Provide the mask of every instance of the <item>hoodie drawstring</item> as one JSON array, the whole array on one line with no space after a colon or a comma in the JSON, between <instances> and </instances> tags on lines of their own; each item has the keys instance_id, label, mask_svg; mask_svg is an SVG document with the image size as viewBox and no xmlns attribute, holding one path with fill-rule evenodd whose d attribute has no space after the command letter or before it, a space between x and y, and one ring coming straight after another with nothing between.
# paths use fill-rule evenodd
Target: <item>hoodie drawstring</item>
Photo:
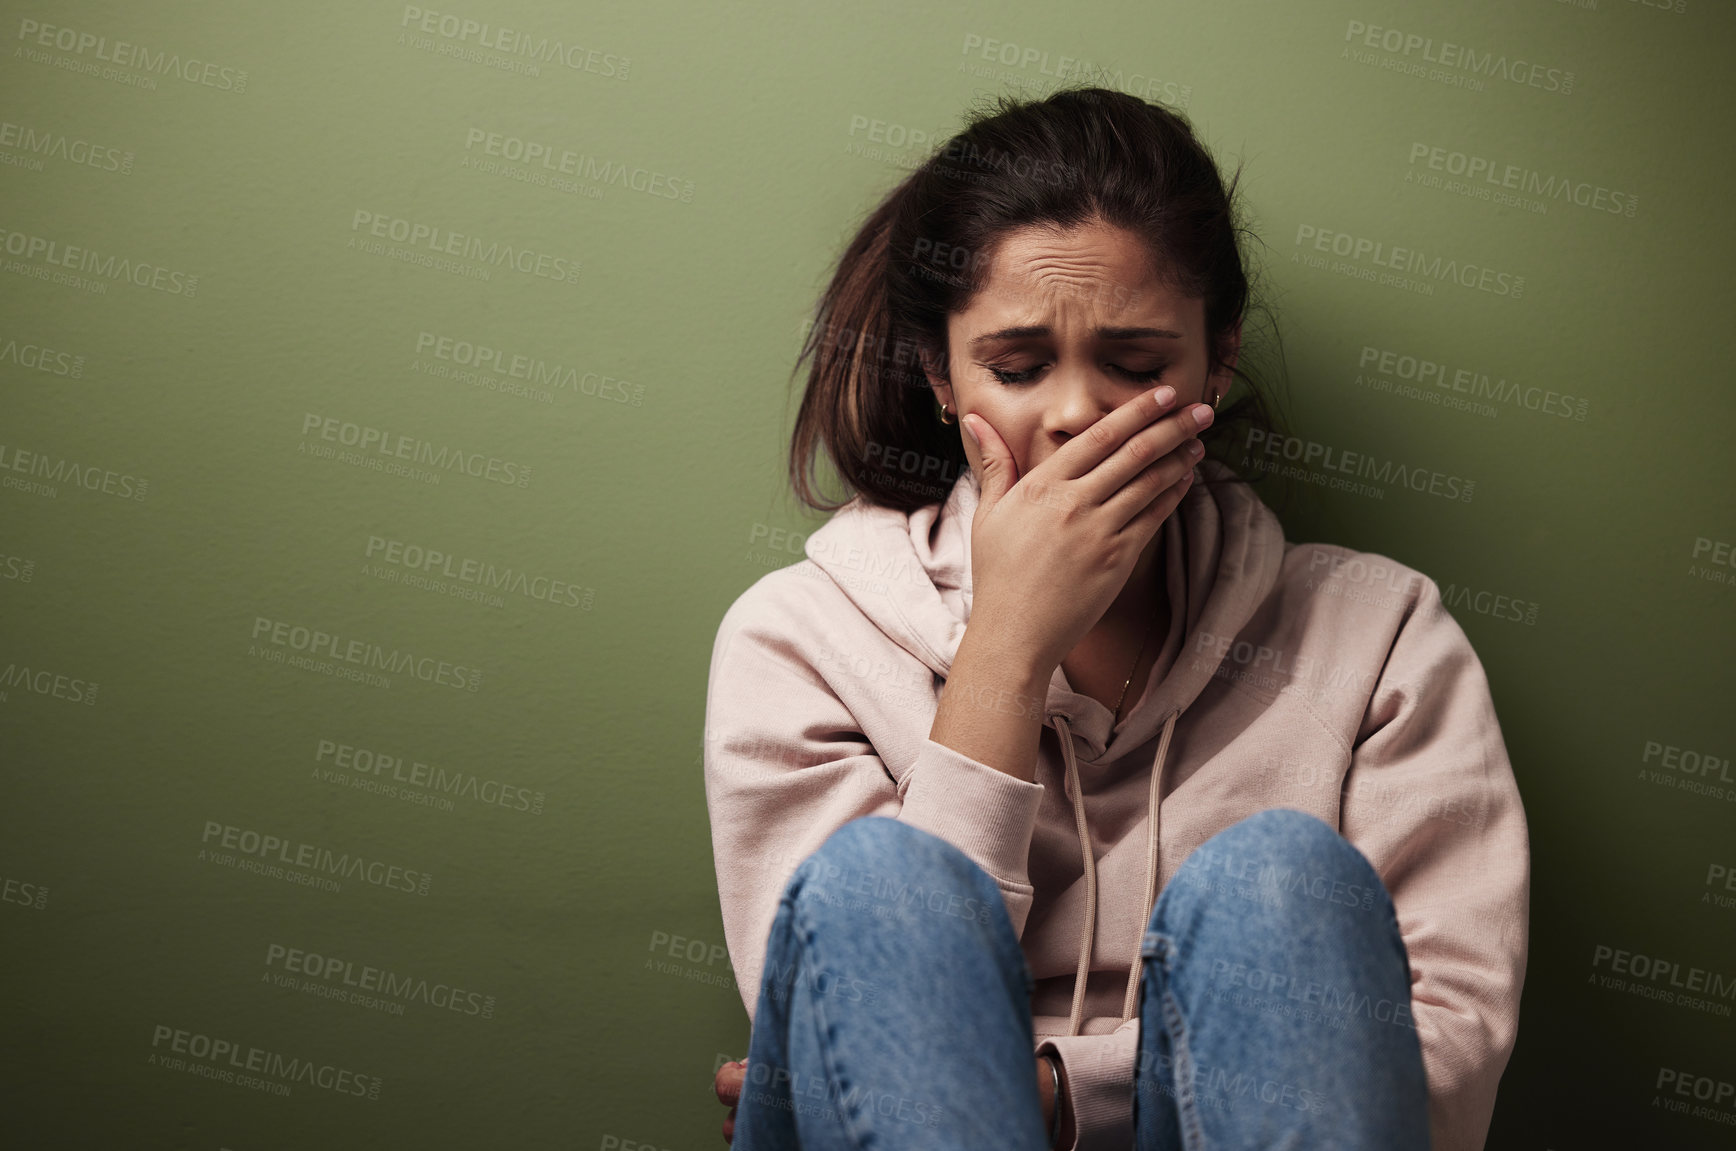
<instances>
[{"instance_id":1,"label":"hoodie drawstring","mask_svg":"<svg viewBox=\"0 0 1736 1151\"><path fill-rule=\"evenodd\" d=\"M1066 765L1065 789L1072 802L1084 869L1087 907L1082 933L1068 1035L1079 1035L1083 1018L1085 995L1093 951L1097 905L1097 882L1094 853L1088 829L1072 736L1065 715L1056 712L1050 714L1056 729ZM1150 775L1148 802L1148 852L1145 896L1139 930L1142 938L1155 901L1158 869L1159 799L1161 778L1178 711L1172 711L1166 719ZM1142 955L1136 953L1130 968L1128 985L1121 1018L1124 1023L1135 1012Z\"/></svg>"}]
</instances>

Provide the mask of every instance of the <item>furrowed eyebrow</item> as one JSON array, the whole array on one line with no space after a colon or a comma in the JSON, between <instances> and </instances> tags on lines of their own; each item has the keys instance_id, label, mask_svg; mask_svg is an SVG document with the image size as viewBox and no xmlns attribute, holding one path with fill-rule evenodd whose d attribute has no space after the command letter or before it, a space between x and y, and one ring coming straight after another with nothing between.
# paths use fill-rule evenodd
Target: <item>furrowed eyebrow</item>
<instances>
[{"instance_id":1,"label":"furrowed eyebrow","mask_svg":"<svg viewBox=\"0 0 1736 1151\"><path fill-rule=\"evenodd\" d=\"M1183 333L1167 329L1150 327L1097 327L1094 334L1100 339L1108 341L1122 341L1143 338L1157 338L1184 339ZM1045 325L1008 327L976 337L970 343L973 349L985 344L999 341L1050 336L1053 330Z\"/></svg>"}]
</instances>

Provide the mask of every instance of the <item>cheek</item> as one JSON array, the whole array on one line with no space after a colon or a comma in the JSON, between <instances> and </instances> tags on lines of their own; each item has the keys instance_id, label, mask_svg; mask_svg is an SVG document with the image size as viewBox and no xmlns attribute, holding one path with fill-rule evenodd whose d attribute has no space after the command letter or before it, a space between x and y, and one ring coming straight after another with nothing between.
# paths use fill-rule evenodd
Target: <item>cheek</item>
<instances>
[{"instance_id":1,"label":"cheek","mask_svg":"<svg viewBox=\"0 0 1736 1151\"><path fill-rule=\"evenodd\" d=\"M1032 465L1033 446L1038 436L1042 421L1041 410L1034 405L1029 407L1005 402L986 405L976 410L979 417L988 421L1012 456L1021 478Z\"/></svg>"}]
</instances>

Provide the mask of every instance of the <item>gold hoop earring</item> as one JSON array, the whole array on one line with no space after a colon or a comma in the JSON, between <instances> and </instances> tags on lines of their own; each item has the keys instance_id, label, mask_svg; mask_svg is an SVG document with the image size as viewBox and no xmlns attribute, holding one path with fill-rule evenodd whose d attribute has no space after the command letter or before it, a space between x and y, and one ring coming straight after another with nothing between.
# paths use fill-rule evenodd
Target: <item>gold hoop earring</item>
<instances>
[{"instance_id":1,"label":"gold hoop earring","mask_svg":"<svg viewBox=\"0 0 1736 1151\"><path fill-rule=\"evenodd\" d=\"M947 418L949 411L945 404L940 404L938 419L944 425L951 426L956 424L956 420Z\"/></svg>"}]
</instances>

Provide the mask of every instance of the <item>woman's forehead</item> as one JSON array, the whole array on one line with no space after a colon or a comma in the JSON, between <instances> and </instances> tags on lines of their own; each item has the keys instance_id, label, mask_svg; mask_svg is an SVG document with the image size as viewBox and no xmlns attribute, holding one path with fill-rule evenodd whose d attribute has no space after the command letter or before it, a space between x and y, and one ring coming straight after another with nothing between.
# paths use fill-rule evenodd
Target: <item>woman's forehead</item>
<instances>
[{"instance_id":1,"label":"woman's forehead","mask_svg":"<svg viewBox=\"0 0 1736 1151\"><path fill-rule=\"evenodd\" d=\"M1090 332L1107 339L1186 338L1203 324L1203 300L1184 296L1152 277L1131 279L1052 265L1028 275L990 276L965 310L952 317L975 339L990 333L1009 332L1006 338L1037 337L1045 333L1026 329L1050 329L1048 334Z\"/></svg>"},{"instance_id":2,"label":"woman's forehead","mask_svg":"<svg viewBox=\"0 0 1736 1151\"><path fill-rule=\"evenodd\" d=\"M1133 234L1101 223L1059 230L1051 226L1029 226L1006 234L993 250L980 289L965 312L973 319L993 313L995 327L1052 324L1056 322L1171 327L1184 323L1190 313L1186 298L1159 275L1150 248Z\"/></svg>"}]
</instances>

